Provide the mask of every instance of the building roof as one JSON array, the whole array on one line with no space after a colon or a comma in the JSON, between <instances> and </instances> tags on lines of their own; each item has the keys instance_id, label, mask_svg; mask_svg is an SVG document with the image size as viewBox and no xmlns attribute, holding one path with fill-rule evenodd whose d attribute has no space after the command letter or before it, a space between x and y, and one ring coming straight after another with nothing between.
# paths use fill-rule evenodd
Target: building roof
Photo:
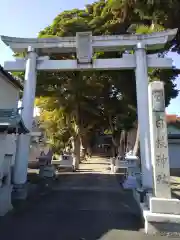
<instances>
[{"instance_id":1,"label":"building roof","mask_svg":"<svg viewBox=\"0 0 180 240\"><path fill-rule=\"evenodd\" d=\"M180 116L178 116L174 114L168 115L170 114L166 115L166 120L168 125L171 125L177 128L180 128Z\"/></svg>"},{"instance_id":2,"label":"building roof","mask_svg":"<svg viewBox=\"0 0 180 240\"><path fill-rule=\"evenodd\" d=\"M15 133L29 133L29 131L24 124L24 123L21 116L17 111L18 110L10 109L0 109L0 132L6 132L10 134Z\"/></svg>"},{"instance_id":3,"label":"building roof","mask_svg":"<svg viewBox=\"0 0 180 240\"><path fill-rule=\"evenodd\" d=\"M173 123L177 121L180 121L180 116L178 116L174 114L168 114L167 116L166 114L167 123Z\"/></svg>"},{"instance_id":4,"label":"building roof","mask_svg":"<svg viewBox=\"0 0 180 240\"><path fill-rule=\"evenodd\" d=\"M21 89L22 90L23 90L23 86L20 82L20 81L13 77L9 72L5 71L1 65L0 66L0 72L5 78L6 79L13 85L17 88Z\"/></svg>"}]
</instances>

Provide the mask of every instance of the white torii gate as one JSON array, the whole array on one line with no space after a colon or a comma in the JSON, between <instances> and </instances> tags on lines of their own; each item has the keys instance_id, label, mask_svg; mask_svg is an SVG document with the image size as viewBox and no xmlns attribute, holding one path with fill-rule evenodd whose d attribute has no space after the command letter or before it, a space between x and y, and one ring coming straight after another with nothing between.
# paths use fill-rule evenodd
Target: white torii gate
<instances>
[{"instance_id":1,"label":"white torii gate","mask_svg":"<svg viewBox=\"0 0 180 240\"><path fill-rule=\"evenodd\" d=\"M142 169L143 175L142 179L143 187L148 188L153 188L152 173L152 169L150 145L150 132L149 119L148 96L148 76L147 72L148 68L172 68L172 60L154 55L146 55L146 50L155 50L162 49L166 43L174 38L177 32L177 29L145 35L132 35L110 36L92 36L91 32L76 33L76 37L62 37L33 39L31 38L18 38L1 36L2 41L15 52L27 52L26 59L17 59L13 62L4 62L4 68L8 71L25 71L25 81L22 106L23 104L22 116L27 128L31 130L32 127L34 102L36 86L36 71L77 71L100 70L123 70L134 69L136 76L137 106L138 104L138 119L140 126L140 142ZM14 174L14 183L22 190L27 178L27 168L29 153L30 135L20 135ZM93 59L93 53L97 51L112 52L117 52L123 49L131 50L134 49L134 54L124 54L122 58L108 59ZM48 55L54 53L77 53L77 60L49 60Z\"/></svg>"}]
</instances>

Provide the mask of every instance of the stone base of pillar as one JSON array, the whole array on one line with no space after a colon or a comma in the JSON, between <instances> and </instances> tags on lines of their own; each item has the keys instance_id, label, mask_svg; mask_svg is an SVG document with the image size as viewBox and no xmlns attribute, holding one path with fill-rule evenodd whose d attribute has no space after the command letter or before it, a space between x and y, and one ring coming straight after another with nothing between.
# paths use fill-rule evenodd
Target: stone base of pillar
<instances>
[{"instance_id":1,"label":"stone base of pillar","mask_svg":"<svg viewBox=\"0 0 180 240\"><path fill-rule=\"evenodd\" d=\"M137 190L133 190L133 194L135 199L139 206L143 222L144 222L144 230L146 234L161 234L173 236L180 236L180 201L177 199L163 199L152 197L152 193L147 191L145 195L144 193L142 198L141 194Z\"/></svg>"},{"instance_id":2,"label":"stone base of pillar","mask_svg":"<svg viewBox=\"0 0 180 240\"><path fill-rule=\"evenodd\" d=\"M151 197L150 200L149 204L150 206L149 208L152 213L163 214L169 214L180 215L180 200L178 199L169 199L161 198Z\"/></svg>"},{"instance_id":3,"label":"stone base of pillar","mask_svg":"<svg viewBox=\"0 0 180 240\"><path fill-rule=\"evenodd\" d=\"M10 185L2 187L0 189L0 216L4 216L7 213L13 209L13 207L11 203L11 200L12 186Z\"/></svg>"},{"instance_id":4,"label":"stone base of pillar","mask_svg":"<svg viewBox=\"0 0 180 240\"><path fill-rule=\"evenodd\" d=\"M151 211L147 210L143 210L143 214L145 222L145 229L144 229L146 234L156 234L161 233L166 234L172 236L180 236L180 215L170 214L166 214L152 213Z\"/></svg>"},{"instance_id":5,"label":"stone base of pillar","mask_svg":"<svg viewBox=\"0 0 180 240\"><path fill-rule=\"evenodd\" d=\"M26 199L28 194L28 190L27 183L23 184L14 184L13 189L12 195L13 199L18 200L24 200Z\"/></svg>"}]
</instances>

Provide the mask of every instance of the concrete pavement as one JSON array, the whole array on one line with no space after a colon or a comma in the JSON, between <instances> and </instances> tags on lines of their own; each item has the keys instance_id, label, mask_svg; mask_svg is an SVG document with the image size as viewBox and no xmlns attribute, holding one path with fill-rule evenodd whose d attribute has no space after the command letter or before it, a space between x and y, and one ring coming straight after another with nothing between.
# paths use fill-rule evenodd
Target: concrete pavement
<instances>
[{"instance_id":1,"label":"concrete pavement","mask_svg":"<svg viewBox=\"0 0 180 240\"><path fill-rule=\"evenodd\" d=\"M81 173L85 172L94 173L94 172L99 173L110 173L110 159L101 157L91 157L93 158L86 160L88 161L83 161L80 165L79 169Z\"/></svg>"},{"instance_id":2,"label":"concrete pavement","mask_svg":"<svg viewBox=\"0 0 180 240\"><path fill-rule=\"evenodd\" d=\"M58 183L53 187L53 191L48 195L44 196L26 207L23 211L16 212L4 218L0 219L0 238L4 240L10 240L14 239L23 240L47 240L94 240L98 239L103 240L114 240L118 239L133 240L142 240L147 239L151 240L170 239L165 237L157 237L147 236L141 231L142 225L140 219L138 207L130 191L125 191L121 188L119 183L120 179L114 175L108 173L108 160L95 158L90 161L82 164L79 172L69 174L65 173L59 175Z\"/></svg>"}]
</instances>

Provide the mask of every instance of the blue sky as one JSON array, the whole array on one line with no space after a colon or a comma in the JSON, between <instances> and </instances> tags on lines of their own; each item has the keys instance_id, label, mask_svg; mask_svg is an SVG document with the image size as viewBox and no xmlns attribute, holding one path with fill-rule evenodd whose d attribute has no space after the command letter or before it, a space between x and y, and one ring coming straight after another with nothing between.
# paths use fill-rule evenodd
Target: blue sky
<instances>
[{"instance_id":1,"label":"blue sky","mask_svg":"<svg viewBox=\"0 0 180 240\"><path fill-rule=\"evenodd\" d=\"M1 2L0 27L0 35L4 35L18 37L37 37L38 32L50 24L57 14L64 10L75 8L83 8L85 4L94 2L94 0L50 0L52 1L46 0L29 0L31 1L25 0L6 0ZM12 56L12 51L1 42L0 43L0 65L5 61L13 59ZM180 114L180 96L173 100L172 100L170 105L167 109L168 113L176 114ZM168 55L174 59L174 65L180 68L180 56L173 54ZM178 89L180 89L180 78L176 80Z\"/></svg>"}]
</instances>

